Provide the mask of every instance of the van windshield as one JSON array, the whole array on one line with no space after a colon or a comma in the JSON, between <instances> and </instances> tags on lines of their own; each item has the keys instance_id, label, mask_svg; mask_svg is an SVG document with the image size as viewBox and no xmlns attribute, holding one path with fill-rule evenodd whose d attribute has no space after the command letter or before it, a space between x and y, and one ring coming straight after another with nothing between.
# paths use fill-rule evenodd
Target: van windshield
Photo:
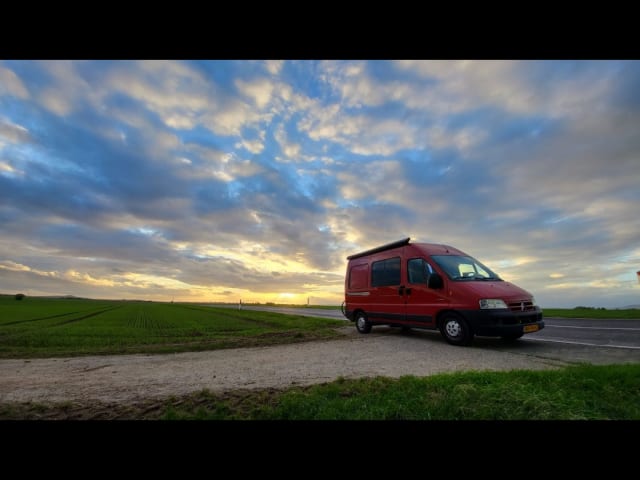
<instances>
[{"instance_id":1,"label":"van windshield","mask_svg":"<svg viewBox=\"0 0 640 480\"><path fill-rule=\"evenodd\" d=\"M431 257L448 276L451 280L461 281L474 280L485 281L489 280L496 281L502 281L499 276L487 267L475 259L469 256L447 255L435 255Z\"/></svg>"}]
</instances>

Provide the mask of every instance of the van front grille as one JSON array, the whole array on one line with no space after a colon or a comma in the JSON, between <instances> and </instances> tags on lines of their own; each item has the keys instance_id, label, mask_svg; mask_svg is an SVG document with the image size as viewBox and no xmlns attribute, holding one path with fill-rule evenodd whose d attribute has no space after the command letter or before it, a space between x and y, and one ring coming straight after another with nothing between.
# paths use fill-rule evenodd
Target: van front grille
<instances>
[{"instance_id":1,"label":"van front grille","mask_svg":"<svg viewBox=\"0 0 640 480\"><path fill-rule=\"evenodd\" d=\"M535 307L531 301L527 301L508 302L508 307L511 311L515 312L534 311Z\"/></svg>"}]
</instances>

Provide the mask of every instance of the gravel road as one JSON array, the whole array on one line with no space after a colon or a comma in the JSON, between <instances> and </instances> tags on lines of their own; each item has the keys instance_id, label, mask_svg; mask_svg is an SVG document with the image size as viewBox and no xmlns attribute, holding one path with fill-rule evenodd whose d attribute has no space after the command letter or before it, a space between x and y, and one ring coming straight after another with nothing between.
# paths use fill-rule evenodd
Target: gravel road
<instances>
[{"instance_id":1,"label":"gravel road","mask_svg":"<svg viewBox=\"0 0 640 480\"><path fill-rule=\"evenodd\" d=\"M465 348L450 346L437 335L417 333L401 334L398 329L378 328L370 335L359 335L351 325L339 329L346 335L342 339L275 346L157 355L123 355L41 359L22 359L0 360L0 402L89 402L126 403L186 394L203 389L219 392L241 389L283 388L295 385L307 385L331 381L340 376L351 378L381 375L392 377L407 375L425 376L442 372L474 370L548 369L564 366L566 362L525 354L475 347Z\"/></svg>"}]
</instances>

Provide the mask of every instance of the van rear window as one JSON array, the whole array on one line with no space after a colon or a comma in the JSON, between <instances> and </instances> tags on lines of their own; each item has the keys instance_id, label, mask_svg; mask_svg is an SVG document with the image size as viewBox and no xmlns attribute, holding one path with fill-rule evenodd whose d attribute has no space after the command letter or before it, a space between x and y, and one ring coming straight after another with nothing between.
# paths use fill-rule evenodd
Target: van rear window
<instances>
[{"instance_id":1,"label":"van rear window","mask_svg":"<svg viewBox=\"0 0 640 480\"><path fill-rule=\"evenodd\" d=\"M372 287L398 285L401 283L400 272L400 267L401 261L399 256L394 258L388 259L372 263L372 270L371 281Z\"/></svg>"},{"instance_id":2,"label":"van rear window","mask_svg":"<svg viewBox=\"0 0 640 480\"><path fill-rule=\"evenodd\" d=\"M367 289L368 285L368 264L367 264L353 266L350 270L348 288L355 290Z\"/></svg>"}]
</instances>

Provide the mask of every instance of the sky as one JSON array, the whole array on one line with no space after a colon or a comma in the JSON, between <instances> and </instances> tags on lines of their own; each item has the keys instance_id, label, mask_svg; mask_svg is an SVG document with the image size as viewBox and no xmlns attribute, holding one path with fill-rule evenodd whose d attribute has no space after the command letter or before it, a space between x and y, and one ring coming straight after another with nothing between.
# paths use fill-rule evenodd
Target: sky
<instances>
[{"instance_id":1,"label":"sky","mask_svg":"<svg viewBox=\"0 0 640 480\"><path fill-rule=\"evenodd\" d=\"M341 304L348 255L409 236L414 242L445 243L471 254L504 278L532 292L542 307L591 306L613 308L640 302L640 135L640 61L452 61L279 60L205 61L72 61L0 60L0 292L164 301Z\"/></svg>"}]
</instances>

